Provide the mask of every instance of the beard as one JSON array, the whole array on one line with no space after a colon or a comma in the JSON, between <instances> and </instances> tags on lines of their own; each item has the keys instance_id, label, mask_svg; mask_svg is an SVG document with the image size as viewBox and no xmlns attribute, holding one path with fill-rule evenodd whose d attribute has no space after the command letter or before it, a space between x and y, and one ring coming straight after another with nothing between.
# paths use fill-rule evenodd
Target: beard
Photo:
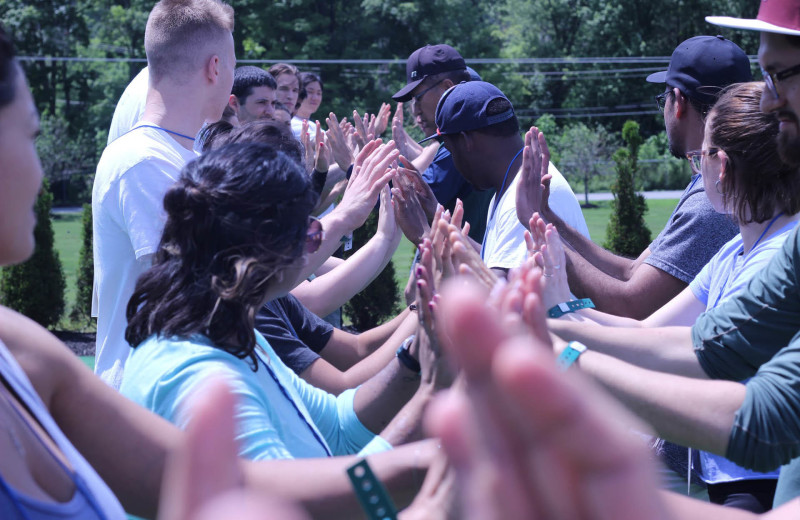
<instances>
[{"instance_id":1,"label":"beard","mask_svg":"<svg viewBox=\"0 0 800 520\"><path fill-rule=\"evenodd\" d=\"M788 165L796 167L800 167L800 136L787 132L780 132L777 137L778 151L781 158Z\"/></svg>"}]
</instances>

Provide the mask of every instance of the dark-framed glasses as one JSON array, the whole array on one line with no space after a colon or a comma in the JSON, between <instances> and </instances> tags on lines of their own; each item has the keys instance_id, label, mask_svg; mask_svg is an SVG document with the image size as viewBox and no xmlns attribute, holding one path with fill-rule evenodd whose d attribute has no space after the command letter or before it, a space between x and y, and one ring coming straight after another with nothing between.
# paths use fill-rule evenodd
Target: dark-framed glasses
<instances>
[{"instance_id":1,"label":"dark-framed glasses","mask_svg":"<svg viewBox=\"0 0 800 520\"><path fill-rule=\"evenodd\" d=\"M654 96L655 101L659 111L663 112L665 107L667 95L668 95L669 91L666 91L658 95Z\"/></svg>"},{"instance_id":2,"label":"dark-framed glasses","mask_svg":"<svg viewBox=\"0 0 800 520\"><path fill-rule=\"evenodd\" d=\"M321 221L315 217L309 215L308 228L306 236L305 250L306 254L314 254L319 248L324 238L324 229Z\"/></svg>"},{"instance_id":3,"label":"dark-framed glasses","mask_svg":"<svg viewBox=\"0 0 800 520\"><path fill-rule=\"evenodd\" d=\"M768 89L773 95L777 99L779 96L777 89L776 84L800 73L800 63L798 65L773 73L768 72L762 68L762 75Z\"/></svg>"},{"instance_id":4,"label":"dark-framed glasses","mask_svg":"<svg viewBox=\"0 0 800 520\"><path fill-rule=\"evenodd\" d=\"M439 81L428 87L418 94L412 97L411 102L411 107L412 112L416 104L420 102L423 96L431 90L439 85L442 81Z\"/></svg>"},{"instance_id":5,"label":"dark-framed glasses","mask_svg":"<svg viewBox=\"0 0 800 520\"><path fill-rule=\"evenodd\" d=\"M696 173L701 173L702 161L702 157L708 157L713 156L719 153L722 149L715 147L711 147L704 150L699 150L691 151L686 154L686 157L690 164L692 169Z\"/></svg>"}]
</instances>

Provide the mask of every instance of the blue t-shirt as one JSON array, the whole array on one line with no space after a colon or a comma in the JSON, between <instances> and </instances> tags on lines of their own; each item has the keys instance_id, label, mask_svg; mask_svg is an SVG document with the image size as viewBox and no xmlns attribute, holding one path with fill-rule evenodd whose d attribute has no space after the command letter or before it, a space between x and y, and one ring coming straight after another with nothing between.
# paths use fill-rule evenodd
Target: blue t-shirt
<instances>
[{"instance_id":1,"label":"blue t-shirt","mask_svg":"<svg viewBox=\"0 0 800 520\"><path fill-rule=\"evenodd\" d=\"M227 382L236 398L235 418L240 455L251 460L320 457L381 451L392 448L387 442L367 429L358 419L353 408L355 389L348 390L337 397L310 385L300 378L283 363L260 333L256 332L259 367L254 372L249 360L242 360L216 347L204 336L196 335L189 338L167 338L152 336L135 348L128 362L121 392L132 400L182 428L188 424L187 406L199 385L213 377L221 377Z\"/></svg>"},{"instance_id":2,"label":"blue t-shirt","mask_svg":"<svg viewBox=\"0 0 800 520\"><path fill-rule=\"evenodd\" d=\"M797 226L797 220L788 223L770 236L760 240L746 256L742 254L743 248L741 234L737 235L722 247L690 284L691 291L700 301L706 304L706 310L710 310L745 288L755 274L763 270L773 257L782 247L786 239ZM708 484L754 479L777 478L780 470L763 473L748 470L723 457L700 450L699 457L700 466L695 468L702 479Z\"/></svg>"}]
</instances>

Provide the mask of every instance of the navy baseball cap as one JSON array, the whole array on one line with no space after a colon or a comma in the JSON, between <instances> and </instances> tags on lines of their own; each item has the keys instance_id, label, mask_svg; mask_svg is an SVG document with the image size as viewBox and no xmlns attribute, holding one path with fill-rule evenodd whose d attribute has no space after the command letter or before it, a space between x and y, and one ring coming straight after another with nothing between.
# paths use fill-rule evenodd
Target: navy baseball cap
<instances>
[{"instance_id":1,"label":"navy baseball cap","mask_svg":"<svg viewBox=\"0 0 800 520\"><path fill-rule=\"evenodd\" d=\"M681 43L674 51L671 57L668 70L654 73L647 77L647 82L664 83L672 87L676 87L689 98L705 105L714 105L720 91L731 84L753 81L749 58L739 46L721 36L696 36Z\"/></svg>"},{"instance_id":2,"label":"navy baseball cap","mask_svg":"<svg viewBox=\"0 0 800 520\"><path fill-rule=\"evenodd\" d=\"M437 125L437 130L435 134L424 139L420 143L445 135L476 130L506 121L515 116L513 106L503 93L495 86L489 83L481 81L471 81L461 83L450 88L442 96L437 105L435 121ZM509 109L499 114L489 115L485 111L490 102L497 99L503 99L509 103Z\"/></svg>"},{"instance_id":3,"label":"navy baseball cap","mask_svg":"<svg viewBox=\"0 0 800 520\"><path fill-rule=\"evenodd\" d=\"M407 85L392 96L393 100L404 102L411 99L410 93L425 79L430 76L441 73L466 69L466 63L462 56L452 47L446 44L428 45L413 52L408 58L406 67L407 77Z\"/></svg>"}]
</instances>

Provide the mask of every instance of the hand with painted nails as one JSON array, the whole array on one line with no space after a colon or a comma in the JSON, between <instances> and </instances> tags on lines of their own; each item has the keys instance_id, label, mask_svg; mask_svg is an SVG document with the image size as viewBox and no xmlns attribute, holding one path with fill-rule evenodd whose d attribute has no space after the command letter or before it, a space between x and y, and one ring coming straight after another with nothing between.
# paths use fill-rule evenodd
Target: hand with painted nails
<instances>
[{"instance_id":1,"label":"hand with painted nails","mask_svg":"<svg viewBox=\"0 0 800 520\"><path fill-rule=\"evenodd\" d=\"M652 463L642 447L631 438L631 426L641 427L630 415L577 372L563 373L556 370L554 357L543 337L547 338L543 309L537 322L540 334L511 336L503 326L500 311L486 305L487 293L481 288L456 282L444 289L436 316L446 333L443 346L461 368L467 380L466 391L451 391L436 401L427 414L428 432L439 437L458 478L462 519L501 519L587 520L600 518L668 520L674 518L701 518L697 516L673 516L673 497L659 493ZM691 499L679 497L674 499L685 506ZM698 507L710 507L698 501L692 501Z\"/></svg>"}]
</instances>

